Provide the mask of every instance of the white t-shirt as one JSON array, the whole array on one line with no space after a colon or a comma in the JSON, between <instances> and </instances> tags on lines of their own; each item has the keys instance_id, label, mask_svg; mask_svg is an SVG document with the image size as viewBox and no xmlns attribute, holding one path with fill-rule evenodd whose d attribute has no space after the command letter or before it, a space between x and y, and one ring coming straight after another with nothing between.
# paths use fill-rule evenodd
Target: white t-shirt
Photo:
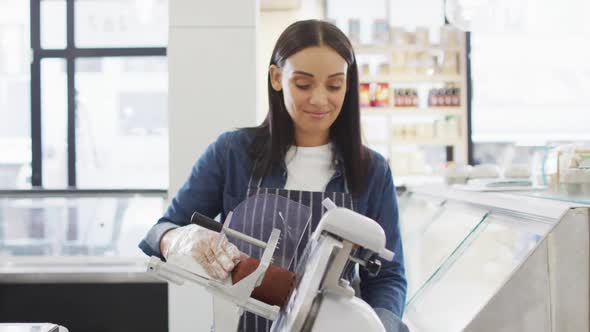
<instances>
[{"instance_id":1,"label":"white t-shirt","mask_svg":"<svg viewBox=\"0 0 590 332\"><path fill-rule=\"evenodd\" d=\"M287 152L285 158L285 162L287 169L287 180L284 188L290 190L313 191L323 192L334 174L335 170L333 163L332 150L332 143L315 147L300 147L292 146Z\"/></svg>"}]
</instances>

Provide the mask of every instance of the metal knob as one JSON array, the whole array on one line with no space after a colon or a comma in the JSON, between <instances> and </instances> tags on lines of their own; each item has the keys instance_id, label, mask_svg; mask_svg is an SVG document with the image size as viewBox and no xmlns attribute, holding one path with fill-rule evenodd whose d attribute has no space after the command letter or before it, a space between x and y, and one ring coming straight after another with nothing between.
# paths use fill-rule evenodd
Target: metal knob
<instances>
[{"instance_id":1,"label":"metal knob","mask_svg":"<svg viewBox=\"0 0 590 332\"><path fill-rule=\"evenodd\" d=\"M370 276L374 277L375 276L380 272L381 266L381 261L377 259L372 259L368 260L365 266Z\"/></svg>"}]
</instances>

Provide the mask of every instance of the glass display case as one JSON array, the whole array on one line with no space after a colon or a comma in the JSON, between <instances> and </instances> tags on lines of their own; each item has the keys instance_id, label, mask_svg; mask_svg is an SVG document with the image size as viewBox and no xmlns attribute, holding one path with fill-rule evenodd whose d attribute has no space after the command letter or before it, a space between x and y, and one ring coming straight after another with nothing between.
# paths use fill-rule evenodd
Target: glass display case
<instances>
[{"instance_id":1,"label":"glass display case","mask_svg":"<svg viewBox=\"0 0 590 332\"><path fill-rule=\"evenodd\" d=\"M408 291L404 322L414 331L588 331L588 297L576 296L572 289L588 295L589 267L589 205L565 199L555 200L550 195L464 192L439 186L411 188L399 198L400 218L408 283Z\"/></svg>"},{"instance_id":2,"label":"glass display case","mask_svg":"<svg viewBox=\"0 0 590 332\"><path fill-rule=\"evenodd\" d=\"M145 271L145 257L138 247L138 243L162 214L164 199L160 197L129 195L129 196L6 198L0 198L0 272L5 280L24 281L30 276L37 278L52 278L81 280L93 273L96 281L100 281L113 273L121 273L122 277L131 277L131 272L143 275Z\"/></svg>"},{"instance_id":3,"label":"glass display case","mask_svg":"<svg viewBox=\"0 0 590 332\"><path fill-rule=\"evenodd\" d=\"M148 257L138 249L138 244L153 224L161 217L164 206L163 195L109 194L61 197L44 194L25 197L21 195L0 197L0 322L15 322L28 323L49 321L67 327L71 331L91 331L99 326L101 331L166 331L168 327L168 303L176 300L168 295L168 285L146 273Z\"/></svg>"}]
</instances>

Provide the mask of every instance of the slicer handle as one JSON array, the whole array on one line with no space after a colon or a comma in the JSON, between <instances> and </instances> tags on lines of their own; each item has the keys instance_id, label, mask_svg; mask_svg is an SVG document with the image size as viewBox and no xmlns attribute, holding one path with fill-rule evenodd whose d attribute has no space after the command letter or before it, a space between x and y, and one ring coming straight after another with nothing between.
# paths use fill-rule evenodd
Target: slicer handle
<instances>
[{"instance_id":1,"label":"slicer handle","mask_svg":"<svg viewBox=\"0 0 590 332\"><path fill-rule=\"evenodd\" d=\"M192 215L190 221L191 223L196 224L203 227L216 232L221 232L222 228L223 225L219 222L218 222L213 219L206 216L195 211Z\"/></svg>"},{"instance_id":2,"label":"slicer handle","mask_svg":"<svg viewBox=\"0 0 590 332\"><path fill-rule=\"evenodd\" d=\"M366 264L365 268L366 268L370 276L374 277L378 275L380 271L382 266L381 261L377 259L377 257L373 258L375 259L370 259Z\"/></svg>"}]
</instances>

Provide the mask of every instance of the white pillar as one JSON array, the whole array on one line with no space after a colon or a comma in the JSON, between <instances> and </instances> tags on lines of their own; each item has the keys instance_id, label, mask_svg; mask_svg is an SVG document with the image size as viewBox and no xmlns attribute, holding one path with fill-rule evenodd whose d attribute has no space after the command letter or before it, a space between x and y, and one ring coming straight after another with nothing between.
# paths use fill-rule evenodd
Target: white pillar
<instances>
[{"instance_id":1,"label":"white pillar","mask_svg":"<svg viewBox=\"0 0 590 332\"><path fill-rule=\"evenodd\" d=\"M256 27L258 19L258 5L256 0L170 0L170 20L169 41L167 53L169 64L169 149L170 153L169 174L169 200L173 197L188 175L192 166L206 148L222 132L236 128L255 125L256 115ZM210 330L211 318L211 298L201 287L169 285L169 332L204 332Z\"/></svg>"},{"instance_id":2,"label":"white pillar","mask_svg":"<svg viewBox=\"0 0 590 332\"><path fill-rule=\"evenodd\" d=\"M256 31L258 9L256 0L172 0L170 4L170 25L168 50L169 70L169 113L170 177L169 194L174 195L187 177L191 167L207 146L221 133L234 128L255 125L256 109Z\"/></svg>"}]
</instances>

